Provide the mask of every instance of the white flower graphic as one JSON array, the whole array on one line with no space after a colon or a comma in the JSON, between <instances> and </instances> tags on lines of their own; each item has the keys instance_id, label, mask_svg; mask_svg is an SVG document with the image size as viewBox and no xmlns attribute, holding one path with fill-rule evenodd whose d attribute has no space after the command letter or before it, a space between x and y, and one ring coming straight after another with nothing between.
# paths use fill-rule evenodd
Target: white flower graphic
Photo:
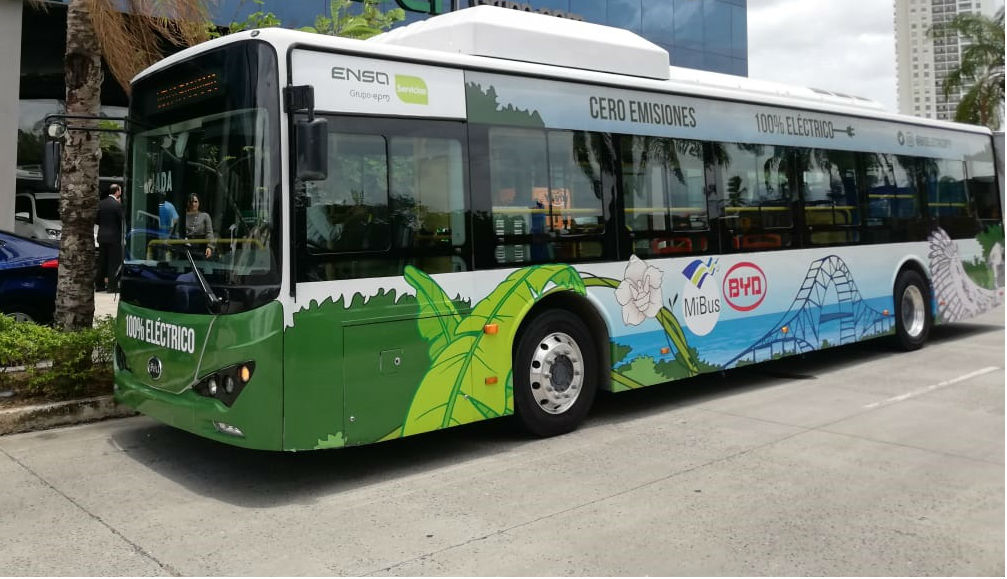
<instances>
[{"instance_id":1,"label":"white flower graphic","mask_svg":"<svg viewBox=\"0 0 1007 579\"><path fill-rule=\"evenodd\" d=\"M625 271L624 279L619 285L615 293L616 299L623 308L623 319L625 324L634 326L640 324L647 318L655 317L662 306L661 286L663 278L661 270L646 263L634 255L630 259Z\"/></svg>"}]
</instances>

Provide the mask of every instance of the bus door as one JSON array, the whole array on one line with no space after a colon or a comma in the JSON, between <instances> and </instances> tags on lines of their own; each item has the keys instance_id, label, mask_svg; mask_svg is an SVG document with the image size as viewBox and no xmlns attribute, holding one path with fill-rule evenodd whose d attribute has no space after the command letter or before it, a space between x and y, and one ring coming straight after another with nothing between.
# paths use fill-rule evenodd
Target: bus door
<instances>
[{"instance_id":1,"label":"bus door","mask_svg":"<svg viewBox=\"0 0 1007 579\"><path fill-rule=\"evenodd\" d=\"M368 443L398 434L419 384L430 365L428 346L419 330L417 318L452 309L464 311L468 304L454 303L431 307L430 300L451 300L443 296L471 295L471 288L450 287L439 294L426 290L438 284L437 275L471 270L468 212L465 126L459 122L329 116L328 178L303 184L293 239L296 257L296 298L298 302L310 295L316 299L295 315L295 326L312 328L286 347L286 429L289 446L302 446L307 439L331 440L332 445ZM414 286L426 284L419 293Z\"/></svg>"}]
</instances>

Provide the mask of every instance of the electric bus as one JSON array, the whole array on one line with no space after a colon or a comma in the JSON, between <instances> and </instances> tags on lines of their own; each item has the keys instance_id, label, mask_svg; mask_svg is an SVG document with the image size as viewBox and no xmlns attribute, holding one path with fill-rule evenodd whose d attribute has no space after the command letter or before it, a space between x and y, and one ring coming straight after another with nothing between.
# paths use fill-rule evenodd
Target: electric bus
<instances>
[{"instance_id":1,"label":"electric bus","mask_svg":"<svg viewBox=\"0 0 1007 579\"><path fill-rule=\"evenodd\" d=\"M132 82L124 260L116 330L115 395L118 402L180 429L239 447L290 451L361 445L508 415L535 436L571 432L585 417L599 389L620 392L879 337L910 351L923 345L933 324L970 318L1002 304L1004 282L1003 222L992 132L984 128L895 115L869 99L669 66L667 52L626 30L485 6L448 13L362 41L277 29L247 30L189 48L141 72Z\"/></svg>"}]
</instances>

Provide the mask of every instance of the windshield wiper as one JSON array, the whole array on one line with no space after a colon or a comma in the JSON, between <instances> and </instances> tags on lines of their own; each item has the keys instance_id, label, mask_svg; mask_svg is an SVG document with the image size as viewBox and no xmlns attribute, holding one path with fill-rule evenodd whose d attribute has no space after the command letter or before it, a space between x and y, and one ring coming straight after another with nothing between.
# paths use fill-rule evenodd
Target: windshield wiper
<instances>
[{"instance_id":1,"label":"windshield wiper","mask_svg":"<svg viewBox=\"0 0 1007 579\"><path fill-rule=\"evenodd\" d=\"M186 255L191 265L192 269L207 300L208 306L210 313L219 314L221 307L224 303L224 300L217 296L209 284L196 264L191 251L192 245L187 242L184 246Z\"/></svg>"}]
</instances>

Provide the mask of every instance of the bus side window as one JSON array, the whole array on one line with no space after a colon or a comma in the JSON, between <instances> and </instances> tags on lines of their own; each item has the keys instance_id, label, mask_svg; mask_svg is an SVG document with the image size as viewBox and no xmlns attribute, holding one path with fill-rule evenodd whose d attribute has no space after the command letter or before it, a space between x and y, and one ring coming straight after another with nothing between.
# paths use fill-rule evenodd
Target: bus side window
<instances>
[{"instance_id":1,"label":"bus side window","mask_svg":"<svg viewBox=\"0 0 1007 579\"><path fill-rule=\"evenodd\" d=\"M992 152L988 150L984 154L989 159L970 160L966 162L967 178L967 191L974 205L978 218L984 227L999 225L1003 218L998 191L995 168L992 158Z\"/></svg>"},{"instance_id":2,"label":"bus side window","mask_svg":"<svg viewBox=\"0 0 1007 579\"><path fill-rule=\"evenodd\" d=\"M786 147L769 145L730 143L720 143L714 157L718 165L715 174L715 186L721 193L721 217L727 245L723 250L744 251L756 251L788 248L793 246L793 194L789 175L792 162L792 150Z\"/></svg>"},{"instance_id":3,"label":"bus side window","mask_svg":"<svg viewBox=\"0 0 1007 579\"><path fill-rule=\"evenodd\" d=\"M965 184L964 162L944 159L923 159L925 184L927 195L928 212L931 220L947 232L952 238L973 237L978 233L979 225L966 193Z\"/></svg>"},{"instance_id":4,"label":"bus side window","mask_svg":"<svg viewBox=\"0 0 1007 579\"><path fill-rule=\"evenodd\" d=\"M329 133L329 169L327 180L307 184L311 202L306 211L306 244L309 254L316 254L386 250L389 244L388 209L388 180L386 142L383 136Z\"/></svg>"},{"instance_id":5,"label":"bus side window","mask_svg":"<svg viewBox=\"0 0 1007 579\"><path fill-rule=\"evenodd\" d=\"M917 241L922 237L919 222L921 215L916 175L918 170L915 158L906 156L885 154L865 153L859 155L866 186L866 214L864 234L866 243L875 243Z\"/></svg>"},{"instance_id":6,"label":"bus side window","mask_svg":"<svg viewBox=\"0 0 1007 579\"><path fill-rule=\"evenodd\" d=\"M457 258L456 250L465 244L465 207L464 174L461 142L455 139L427 137L392 137L390 141L392 246L399 254L408 256L406 261L429 274L466 270L465 262Z\"/></svg>"},{"instance_id":7,"label":"bus side window","mask_svg":"<svg viewBox=\"0 0 1007 579\"><path fill-rule=\"evenodd\" d=\"M621 140L622 183L625 223L632 241L633 253L639 256L666 256L707 253L711 250L709 239L709 226L703 146L701 142L645 136L624 136Z\"/></svg>"},{"instance_id":8,"label":"bus side window","mask_svg":"<svg viewBox=\"0 0 1007 579\"><path fill-rule=\"evenodd\" d=\"M596 133L500 127L489 127L489 178L492 203L490 214L494 240L493 254L498 265L516 263L569 262L606 257L604 240L607 218L603 183L611 181L613 171L603 163L602 157L615 157L609 136Z\"/></svg>"},{"instance_id":9,"label":"bus side window","mask_svg":"<svg viewBox=\"0 0 1007 579\"><path fill-rule=\"evenodd\" d=\"M548 246L544 237L544 207L535 207L534 189L546 187L548 183L547 150L546 136L544 130L495 127L489 129L489 176L492 199L491 216L494 238L494 255L497 264L523 263L549 261ZM539 231L532 233L533 224Z\"/></svg>"},{"instance_id":10,"label":"bus side window","mask_svg":"<svg viewBox=\"0 0 1007 579\"><path fill-rule=\"evenodd\" d=\"M802 161L801 191L804 207L804 219L808 234L808 242L812 245L832 245L857 243L860 238L859 231L860 221L859 198L855 154L847 151L813 149L799 151Z\"/></svg>"},{"instance_id":11,"label":"bus side window","mask_svg":"<svg viewBox=\"0 0 1007 579\"><path fill-rule=\"evenodd\" d=\"M605 231L606 216L603 205L602 166L601 158L610 145L600 134L581 131L551 131L547 134L549 158L549 188L536 188L533 192L536 208L541 205L547 213L542 223L549 238L553 259L568 262L603 257L602 235ZM533 222L533 236L536 227Z\"/></svg>"}]
</instances>

